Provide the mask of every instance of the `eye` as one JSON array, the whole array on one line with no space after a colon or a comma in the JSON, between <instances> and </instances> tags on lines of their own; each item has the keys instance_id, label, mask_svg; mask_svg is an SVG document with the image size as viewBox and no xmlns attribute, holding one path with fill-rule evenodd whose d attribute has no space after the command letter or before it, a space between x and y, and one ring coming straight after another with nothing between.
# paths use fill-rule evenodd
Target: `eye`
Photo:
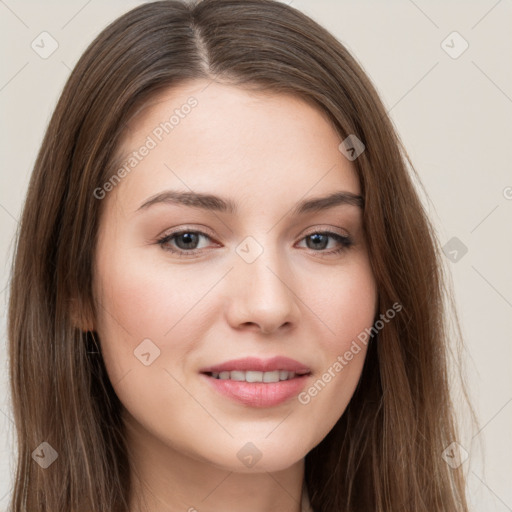
<instances>
[{"instance_id":1,"label":"eye","mask_svg":"<svg viewBox=\"0 0 512 512\"><path fill-rule=\"evenodd\" d=\"M326 231L324 232L314 232L301 239L306 241L306 247L316 252L320 252L327 255L340 253L346 250L353 245L352 239L348 236L338 234L333 232ZM333 239L339 246L329 251L324 251L329 243L329 239Z\"/></svg>"},{"instance_id":2,"label":"eye","mask_svg":"<svg viewBox=\"0 0 512 512\"><path fill-rule=\"evenodd\" d=\"M194 230L182 230L165 235L156 242L165 250L183 257L193 256L200 252L202 248L198 247L200 240L203 239L213 240L210 236L202 231ZM325 255L337 254L346 250L353 245L353 241L349 236L341 235L337 233L326 231L321 232L315 232L304 237L301 241L305 240L307 248ZM335 248L325 252L325 250L329 244L330 239L335 240Z\"/></svg>"},{"instance_id":3,"label":"eye","mask_svg":"<svg viewBox=\"0 0 512 512\"><path fill-rule=\"evenodd\" d=\"M201 238L211 239L209 235L200 231L194 230L183 230L166 235L158 240L157 242L163 249L179 255L180 256L184 256L195 255L199 250L197 246ZM177 249L172 247L174 244Z\"/></svg>"}]
</instances>

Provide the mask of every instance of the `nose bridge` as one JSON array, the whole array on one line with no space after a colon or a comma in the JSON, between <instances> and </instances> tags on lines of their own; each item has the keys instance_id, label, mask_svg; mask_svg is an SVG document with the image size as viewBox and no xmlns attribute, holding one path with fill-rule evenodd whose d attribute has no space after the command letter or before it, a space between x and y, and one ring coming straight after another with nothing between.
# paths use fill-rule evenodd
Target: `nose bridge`
<instances>
[{"instance_id":1,"label":"nose bridge","mask_svg":"<svg viewBox=\"0 0 512 512\"><path fill-rule=\"evenodd\" d=\"M232 277L234 281L232 299L236 313L233 319L236 323L256 323L263 331L270 332L287 323L295 323L299 312L297 298L292 290L294 285L291 281L289 269L286 257L269 234L263 240L261 235L258 240L251 236L245 238L236 248L237 257Z\"/></svg>"}]
</instances>

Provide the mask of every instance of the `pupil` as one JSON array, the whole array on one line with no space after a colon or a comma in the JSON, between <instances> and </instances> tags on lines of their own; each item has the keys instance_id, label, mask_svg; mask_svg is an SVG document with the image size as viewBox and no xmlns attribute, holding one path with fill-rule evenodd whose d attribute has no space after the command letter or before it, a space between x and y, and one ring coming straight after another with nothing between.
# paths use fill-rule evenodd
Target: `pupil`
<instances>
[{"instance_id":1,"label":"pupil","mask_svg":"<svg viewBox=\"0 0 512 512\"><path fill-rule=\"evenodd\" d=\"M320 248L325 248L325 242L323 245L321 242L323 241L324 243L327 239L328 238L324 235L318 234L314 234L309 237L309 239L313 241L314 245L313 249L314 248L318 248L318 242L320 242L320 244L322 247Z\"/></svg>"},{"instance_id":2,"label":"pupil","mask_svg":"<svg viewBox=\"0 0 512 512\"><path fill-rule=\"evenodd\" d=\"M191 244L194 245L194 242L197 242L197 236L199 235L192 233L183 233L178 237L177 242L184 240L184 244L179 244L178 242L178 245L184 245L184 247L179 247L182 248L192 248L188 246Z\"/></svg>"}]
</instances>

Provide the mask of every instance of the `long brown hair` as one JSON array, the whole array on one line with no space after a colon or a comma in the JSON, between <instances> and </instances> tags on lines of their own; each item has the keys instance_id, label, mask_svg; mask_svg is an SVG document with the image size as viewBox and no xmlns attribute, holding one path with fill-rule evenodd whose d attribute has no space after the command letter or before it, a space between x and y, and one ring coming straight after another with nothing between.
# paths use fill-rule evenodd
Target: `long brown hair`
<instances>
[{"instance_id":1,"label":"long brown hair","mask_svg":"<svg viewBox=\"0 0 512 512\"><path fill-rule=\"evenodd\" d=\"M11 282L8 327L12 403L17 435L18 458L11 512L128 511L130 475L119 401L108 378L94 332L80 330L73 319L94 317L97 306L92 291L93 262L101 203L93 192L115 173L116 151L125 126L135 111L165 89L194 78L210 79L256 90L294 94L311 103L327 115L342 139L355 134L367 149L354 161L364 199L364 223L370 260L378 287L378 316L399 302L403 310L370 341L362 376L350 404L331 432L306 457L305 480L315 512L398 511L417 512L468 511L462 470L450 468L440 454L457 437L448 384L446 286L438 241L410 177L418 178L370 80L344 46L318 24L294 8L273 0L205 0L194 4L168 0L141 5L114 21L89 46L69 77L50 122L32 174L19 231ZM36 463L37 450L49 450L47 442L59 456L48 469Z\"/></svg>"}]
</instances>

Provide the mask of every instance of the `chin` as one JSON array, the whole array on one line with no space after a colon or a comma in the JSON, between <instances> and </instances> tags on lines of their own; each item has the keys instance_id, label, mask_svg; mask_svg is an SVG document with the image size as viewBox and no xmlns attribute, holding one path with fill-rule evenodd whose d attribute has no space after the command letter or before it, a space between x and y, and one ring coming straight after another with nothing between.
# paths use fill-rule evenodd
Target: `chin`
<instances>
[{"instance_id":1,"label":"chin","mask_svg":"<svg viewBox=\"0 0 512 512\"><path fill-rule=\"evenodd\" d=\"M254 438L246 437L242 440L233 439L222 447L220 452L210 453L204 458L214 465L224 470L240 473L253 473L276 472L282 471L302 461L308 452L313 446L307 446L295 439L290 444L290 436L277 436L271 440L272 433L269 438Z\"/></svg>"}]
</instances>

